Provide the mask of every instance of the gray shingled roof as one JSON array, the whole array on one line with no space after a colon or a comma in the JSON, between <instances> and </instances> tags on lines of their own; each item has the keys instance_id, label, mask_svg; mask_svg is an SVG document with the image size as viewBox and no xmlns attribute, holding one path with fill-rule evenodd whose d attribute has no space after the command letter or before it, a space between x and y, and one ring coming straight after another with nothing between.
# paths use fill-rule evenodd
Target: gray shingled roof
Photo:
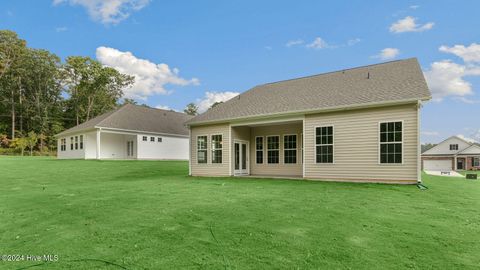
<instances>
[{"instance_id":1,"label":"gray shingled roof","mask_svg":"<svg viewBox=\"0 0 480 270\"><path fill-rule=\"evenodd\" d=\"M265 84L253 88L195 117L186 123L189 125L212 122L219 122L252 117L297 112L309 112L325 110L335 108L354 107L372 104L390 103L403 101L426 100L430 99L431 95L418 62L415 58L407 59L338 71L295 79Z\"/></svg>"},{"instance_id":2,"label":"gray shingled roof","mask_svg":"<svg viewBox=\"0 0 480 270\"><path fill-rule=\"evenodd\" d=\"M129 104L127 104L119 108L101 115L72 128L69 129L56 136L98 127L131 130L167 134L184 135L188 136L188 130L184 125L184 123L193 117L183 113Z\"/></svg>"}]
</instances>

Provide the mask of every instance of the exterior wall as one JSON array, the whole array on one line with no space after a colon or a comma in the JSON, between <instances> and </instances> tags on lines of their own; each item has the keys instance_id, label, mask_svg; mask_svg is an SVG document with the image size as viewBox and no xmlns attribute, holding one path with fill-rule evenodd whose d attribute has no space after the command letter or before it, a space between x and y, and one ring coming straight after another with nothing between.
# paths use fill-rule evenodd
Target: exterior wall
<instances>
[{"instance_id":1,"label":"exterior wall","mask_svg":"<svg viewBox=\"0 0 480 270\"><path fill-rule=\"evenodd\" d=\"M305 178L334 180L409 183L416 183L420 165L418 159L419 147L418 136L418 109L417 104L395 106L380 108L338 112L310 115L305 115ZM403 164L379 164L379 122L385 121L403 121ZM315 126L334 125L334 164L317 164L315 158Z\"/></svg>"},{"instance_id":2,"label":"exterior wall","mask_svg":"<svg viewBox=\"0 0 480 270\"><path fill-rule=\"evenodd\" d=\"M454 162L454 158L452 157L434 157L436 156L428 157L423 157L423 155L421 159L422 161L421 168L423 171L424 167L423 164L424 164L423 160L449 160L451 161L452 171L455 166Z\"/></svg>"},{"instance_id":3,"label":"exterior wall","mask_svg":"<svg viewBox=\"0 0 480 270\"><path fill-rule=\"evenodd\" d=\"M85 159L96 159L96 144L97 146L96 139L96 131L91 132L85 133Z\"/></svg>"},{"instance_id":4,"label":"exterior wall","mask_svg":"<svg viewBox=\"0 0 480 270\"><path fill-rule=\"evenodd\" d=\"M183 137L178 137L155 135L142 134L138 134L134 139L134 152L136 151L138 159L146 159L181 160L188 160L189 148L189 138ZM143 141L143 136L147 136L147 141ZM149 141L151 137L155 138L154 142ZM162 142L158 142L158 138L162 138ZM124 144L126 145L126 140Z\"/></svg>"},{"instance_id":5,"label":"exterior wall","mask_svg":"<svg viewBox=\"0 0 480 270\"><path fill-rule=\"evenodd\" d=\"M135 140L135 136L129 135L109 133L105 132L101 132L100 157L102 159L127 159L126 146L127 139Z\"/></svg>"},{"instance_id":6,"label":"exterior wall","mask_svg":"<svg viewBox=\"0 0 480 270\"><path fill-rule=\"evenodd\" d=\"M274 125L254 127L251 128L250 137L250 174L255 175L287 176L294 176L301 177L303 173L302 156L302 137L303 127L302 123L291 123L293 124ZM297 135L297 164L284 164L284 135L293 135ZM268 164L267 159L267 141L266 137L271 135L276 135L280 136L279 164ZM256 157L255 138L261 135L264 139L264 143L263 164L256 164Z\"/></svg>"},{"instance_id":7,"label":"exterior wall","mask_svg":"<svg viewBox=\"0 0 480 270\"><path fill-rule=\"evenodd\" d=\"M466 170L480 170L480 166L473 166L473 158L480 158L480 155L477 156L467 157L466 158Z\"/></svg>"},{"instance_id":8,"label":"exterior wall","mask_svg":"<svg viewBox=\"0 0 480 270\"><path fill-rule=\"evenodd\" d=\"M451 137L430 149L424 152L423 155L452 155L464 150L469 147L470 147L470 144L456 137ZM458 144L458 150L450 150L450 144Z\"/></svg>"},{"instance_id":9,"label":"exterior wall","mask_svg":"<svg viewBox=\"0 0 480 270\"><path fill-rule=\"evenodd\" d=\"M191 145L191 157L190 159L191 175L196 176L228 176L231 174L230 159L230 132L231 130L229 124L222 124L218 125L198 126L190 127L191 137L190 135ZM212 164L211 162L212 158L211 145L211 135L222 134L222 164ZM197 136L201 135L207 135L207 163L203 164L197 162Z\"/></svg>"},{"instance_id":10,"label":"exterior wall","mask_svg":"<svg viewBox=\"0 0 480 270\"><path fill-rule=\"evenodd\" d=\"M85 157L86 143L86 138L85 133L73 133L75 134L71 134L57 138L57 158L60 159L84 159ZM71 150L70 143L70 139L71 137L75 138L75 136L80 137L80 135L84 135L84 142L83 149L80 149L80 145L76 151L75 149ZM62 139L65 138L66 140L66 149L65 151L61 151L61 139ZM80 144L80 140L78 143ZM74 143L75 145L75 140Z\"/></svg>"}]
</instances>

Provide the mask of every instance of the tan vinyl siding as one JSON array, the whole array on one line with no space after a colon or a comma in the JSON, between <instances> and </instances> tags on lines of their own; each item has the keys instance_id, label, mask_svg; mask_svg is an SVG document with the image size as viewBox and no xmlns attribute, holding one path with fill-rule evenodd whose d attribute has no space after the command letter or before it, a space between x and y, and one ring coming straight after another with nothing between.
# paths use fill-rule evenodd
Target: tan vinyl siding
<instances>
[{"instance_id":1,"label":"tan vinyl siding","mask_svg":"<svg viewBox=\"0 0 480 270\"><path fill-rule=\"evenodd\" d=\"M310 115L306 115L305 120L305 178L316 179L387 182L397 182L401 181L410 182L417 182L418 145L417 128L418 123L417 114L417 104L408 105L340 112ZM386 121L403 121L403 164L379 164L379 122ZM317 164L315 157L315 126L334 125L334 164Z\"/></svg>"},{"instance_id":2,"label":"tan vinyl siding","mask_svg":"<svg viewBox=\"0 0 480 270\"><path fill-rule=\"evenodd\" d=\"M194 176L229 176L229 158L230 154L229 139L230 134L229 129L230 129L229 124L223 124L221 125L197 126L191 127L191 138L190 136L191 144L191 174ZM211 135L218 135L221 134L222 136L222 164L212 164L212 156ZM207 163L197 163L197 136L201 136L203 135L207 136Z\"/></svg>"},{"instance_id":3,"label":"tan vinyl siding","mask_svg":"<svg viewBox=\"0 0 480 270\"><path fill-rule=\"evenodd\" d=\"M250 174L253 175L288 176L302 176L302 143L301 139L302 127L302 123L290 123L292 124L277 125L253 127L251 128L250 137ZM284 164L284 140L283 135L293 135L293 134L297 135L297 164ZM279 164L268 164L267 155L267 139L266 137L272 135L276 135L280 136L279 160ZM264 143L263 164L256 164L255 137L260 136L264 137Z\"/></svg>"}]
</instances>

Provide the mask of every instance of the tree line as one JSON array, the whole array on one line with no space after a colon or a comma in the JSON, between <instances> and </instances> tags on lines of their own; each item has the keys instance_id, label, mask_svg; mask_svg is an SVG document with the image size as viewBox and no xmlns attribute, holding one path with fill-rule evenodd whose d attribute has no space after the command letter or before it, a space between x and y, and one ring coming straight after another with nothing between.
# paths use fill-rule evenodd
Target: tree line
<instances>
[{"instance_id":1,"label":"tree line","mask_svg":"<svg viewBox=\"0 0 480 270\"><path fill-rule=\"evenodd\" d=\"M26 41L18 37L15 32L7 30L0 30L0 148L16 148L21 152L28 147L31 154L34 148L41 152L53 151L56 147L56 140L54 135L66 129L79 124L119 106L123 91L134 83L134 77L105 66L90 57L78 56L69 56L63 61L56 55L44 49L29 48ZM132 102L130 99L123 102Z\"/></svg>"},{"instance_id":2,"label":"tree line","mask_svg":"<svg viewBox=\"0 0 480 270\"><path fill-rule=\"evenodd\" d=\"M79 56L69 56L64 60L48 50L32 48L14 32L9 30L0 30L0 154L23 154L27 148L30 154L39 153L53 153L56 149L56 139L54 135L127 103L138 104L133 99L123 98L124 91L133 85L135 77L120 72L113 68L104 66L96 60L89 57ZM184 110L187 115L198 115L198 106L193 103L189 103ZM212 107L222 103L217 101Z\"/></svg>"}]
</instances>

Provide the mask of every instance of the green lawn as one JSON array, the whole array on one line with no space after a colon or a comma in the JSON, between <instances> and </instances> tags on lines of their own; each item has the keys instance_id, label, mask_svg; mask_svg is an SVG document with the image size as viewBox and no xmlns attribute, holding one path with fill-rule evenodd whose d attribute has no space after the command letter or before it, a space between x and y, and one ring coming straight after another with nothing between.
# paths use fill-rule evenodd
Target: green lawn
<instances>
[{"instance_id":1,"label":"green lawn","mask_svg":"<svg viewBox=\"0 0 480 270\"><path fill-rule=\"evenodd\" d=\"M59 255L59 261L44 264L35 262L0 262L0 269L64 269L290 269L479 269L480 262L480 182L447 177L424 176L424 184L430 189L422 191L415 186L256 179L214 178L195 178L186 176L188 169L187 162L127 161L70 161L41 158L0 157L0 254Z\"/></svg>"},{"instance_id":2,"label":"green lawn","mask_svg":"<svg viewBox=\"0 0 480 270\"><path fill-rule=\"evenodd\" d=\"M467 171L466 170L462 171L459 171L460 174L465 175L468 173L469 174L476 174L480 176L480 171L469 171L471 170Z\"/></svg>"}]
</instances>

